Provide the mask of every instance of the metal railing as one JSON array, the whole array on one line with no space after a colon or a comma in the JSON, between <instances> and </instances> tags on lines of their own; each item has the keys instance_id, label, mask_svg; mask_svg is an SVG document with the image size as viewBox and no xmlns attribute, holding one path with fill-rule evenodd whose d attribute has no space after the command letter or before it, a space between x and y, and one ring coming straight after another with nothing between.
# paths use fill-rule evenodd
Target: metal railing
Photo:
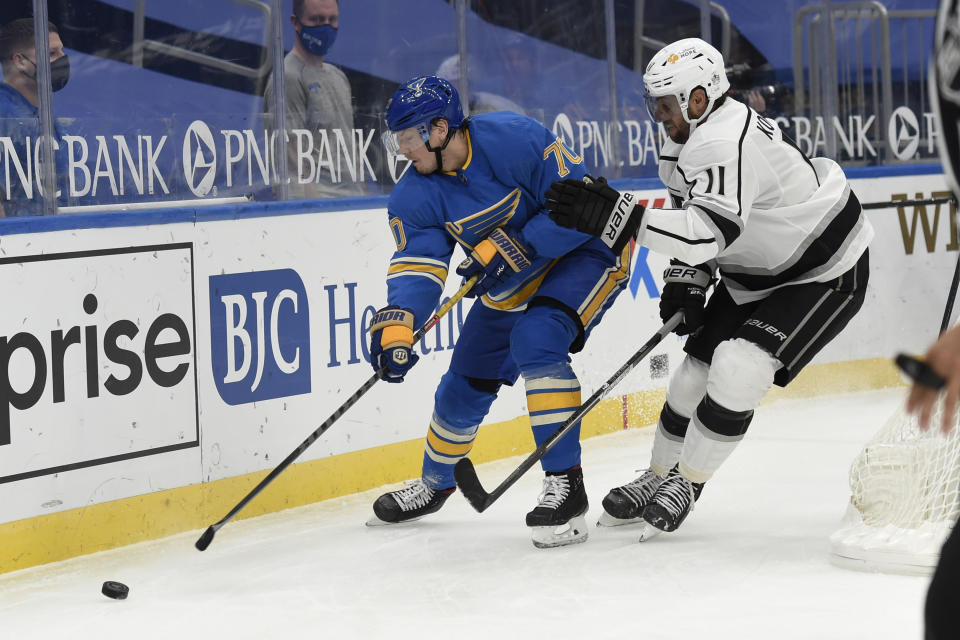
<instances>
[{"instance_id":1,"label":"metal railing","mask_svg":"<svg viewBox=\"0 0 960 640\"><path fill-rule=\"evenodd\" d=\"M133 66L143 67L144 52L148 51L165 55L170 57L208 66L223 71L255 79L265 77L272 67L273 53L273 39L267 39L267 51L259 66L251 67L158 40L145 38L146 8L146 0L136 0L134 9L132 56ZM272 11L269 3L256 0L224 0L224 1L255 9L263 13L266 26L270 25Z\"/></svg>"},{"instance_id":2,"label":"metal railing","mask_svg":"<svg viewBox=\"0 0 960 640\"><path fill-rule=\"evenodd\" d=\"M813 4L802 7L794 14L793 39L794 110L797 115L807 115L812 119L820 117L824 120L826 156L838 158L837 133L834 121L858 115L866 119L876 115L868 130L871 144L885 151L885 162L907 162L913 159L900 160L890 153L890 142L885 134L894 108L894 79L891 24L897 22L902 30L901 48L895 53L902 58L903 105L909 104L911 84L919 84L921 88L920 109L924 110L926 77L922 69L916 75L911 75L909 43L929 48L930 44L921 38L907 38L909 29L924 29L925 21L933 22L936 10L916 10L890 11L880 1L873 1ZM912 59L924 59L922 53Z\"/></svg>"},{"instance_id":3,"label":"metal railing","mask_svg":"<svg viewBox=\"0 0 960 640\"><path fill-rule=\"evenodd\" d=\"M641 73L644 71L643 64L645 51L655 52L663 48L667 43L644 33L644 19L646 0L634 0L634 30L636 41L634 49L634 60L633 69ZM709 6L709 14L706 21L709 25L709 17L714 15L719 18L721 30L720 43L719 49L725 60L729 59L731 40L731 26L729 14L725 8L716 2L704 3ZM701 34L704 39L710 41L710 34Z\"/></svg>"}]
</instances>

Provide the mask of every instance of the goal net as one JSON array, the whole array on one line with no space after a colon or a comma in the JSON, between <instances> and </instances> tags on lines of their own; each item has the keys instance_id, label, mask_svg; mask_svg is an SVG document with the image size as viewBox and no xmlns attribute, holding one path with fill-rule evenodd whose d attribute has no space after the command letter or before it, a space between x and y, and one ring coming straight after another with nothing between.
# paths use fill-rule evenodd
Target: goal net
<instances>
[{"instance_id":1,"label":"goal net","mask_svg":"<svg viewBox=\"0 0 960 640\"><path fill-rule=\"evenodd\" d=\"M960 424L945 436L941 431L942 401L938 403L929 431L921 431L916 418L899 409L864 447L851 466L850 475L851 498L841 528L831 536L832 562L846 567L866 570L921 574L931 573L938 561L940 549L958 516L958 485L960 481Z\"/></svg>"}]
</instances>

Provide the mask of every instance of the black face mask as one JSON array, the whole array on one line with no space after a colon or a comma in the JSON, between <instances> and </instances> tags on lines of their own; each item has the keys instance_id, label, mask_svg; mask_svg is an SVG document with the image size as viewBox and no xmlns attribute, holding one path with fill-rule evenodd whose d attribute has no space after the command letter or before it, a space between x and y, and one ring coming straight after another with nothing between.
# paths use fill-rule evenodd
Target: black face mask
<instances>
[{"instance_id":1,"label":"black face mask","mask_svg":"<svg viewBox=\"0 0 960 640\"><path fill-rule=\"evenodd\" d=\"M68 81L70 76L70 66L68 56L65 55L50 63L51 73L51 88L53 92L57 92L64 88ZM36 79L36 63L25 57L24 58L33 64L35 69L33 76L29 76Z\"/></svg>"}]
</instances>

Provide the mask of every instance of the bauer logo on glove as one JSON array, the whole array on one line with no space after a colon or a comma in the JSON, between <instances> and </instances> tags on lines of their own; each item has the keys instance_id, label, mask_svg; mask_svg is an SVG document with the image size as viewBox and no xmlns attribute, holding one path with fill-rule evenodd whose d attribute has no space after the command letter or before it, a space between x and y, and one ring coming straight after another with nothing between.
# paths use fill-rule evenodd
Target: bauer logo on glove
<instances>
[{"instance_id":1,"label":"bauer logo on glove","mask_svg":"<svg viewBox=\"0 0 960 640\"><path fill-rule=\"evenodd\" d=\"M705 315L706 289L713 283L713 269L707 264L692 266L673 259L663 273L664 285L659 302L660 316L665 322L678 311L683 311L683 322L673 330L679 335L685 335L696 332L703 324Z\"/></svg>"},{"instance_id":2,"label":"bauer logo on glove","mask_svg":"<svg viewBox=\"0 0 960 640\"><path fill-rule=\"evenodd\" d=\"M605 234L605 243L612 247L622 232L625 224L628 220L636 203L636 199L634 195L628 192L620 193L620 197L607 223L607 230Z\"/></svg>"},{"instance_id":3,"label":"bauer logo on glove","mask_svg":"<svg viewBox=\"0 0 960 640\"><path fill-rule=\"evenodd\" d=\"M554 182L546 193L545 207L550 211L550 218L559 226L573 228L581 232L598 237L616 254L620 253L640 229L644 207L638 204L634 195L628 192L619 192L610 187L604 178L593 178L587 175L583 180L569 179Z\"/></svg>"}]
</instances>

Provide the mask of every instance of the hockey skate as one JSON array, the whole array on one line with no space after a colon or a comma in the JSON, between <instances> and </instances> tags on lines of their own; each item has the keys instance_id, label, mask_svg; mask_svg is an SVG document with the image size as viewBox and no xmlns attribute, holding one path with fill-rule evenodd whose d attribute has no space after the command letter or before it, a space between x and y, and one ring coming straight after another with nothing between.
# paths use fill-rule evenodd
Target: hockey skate
<instances>
[{"instance_id":1,"label":"hockey skate","mask_svg":"<svg viewBox=\"0 0 960 640\"><path fill-rule=\"evenodd\" d=\"M641 514L645 506L649 503L657 489L665 479L650 469L645 469L639 477L625 485L611 489L603 500L602 505L604 510L597 523L598 526L611 527L639 523L643 522Z\"/></svg>"},{"instance_id":2,"label":"hockey skate","mask_svg":"<svg viewBox=\"0 0 960 640\"><path fill-rule=\"evenodd\" d=\"M422 479L417 479L410 482L402 489L381 495L375 502L373 506L374 516L367 521L367 526L375 526L395 524L417 520L428 514L438 511L450 495L456 490L452 488L440 490L431 489Z\"/></svg>"},{"instance_id":3,"label":"hockey skate","mask_svg":"<svg viewBox=\"0 0 960 640\"><path fill-rule=\"evenodd\" d=\"M526 515L526 523L532 530L532 541L536 548L551 548L584 542L589 537L584 517L588 507L588 500L583 483L582 469L577 466L561 472L547 472L538 505Z\"/></svg>"},{"instance_id":4,"label":"hockey skate","mask_svg":"<svg viewBox=\"0 0 960 640\"><path fill-rule=\"evenodd\" d=\"M641 535L641 541L648 539L659 532L671 532L676 530L692 510L703 489L704 484L692 482L679 473L678 467L674 466L655 493L650 503L642 510L642 516L648 527L646 532ZM651 527L657 531L652 531Z\"/></svg>"}]
</instances>

